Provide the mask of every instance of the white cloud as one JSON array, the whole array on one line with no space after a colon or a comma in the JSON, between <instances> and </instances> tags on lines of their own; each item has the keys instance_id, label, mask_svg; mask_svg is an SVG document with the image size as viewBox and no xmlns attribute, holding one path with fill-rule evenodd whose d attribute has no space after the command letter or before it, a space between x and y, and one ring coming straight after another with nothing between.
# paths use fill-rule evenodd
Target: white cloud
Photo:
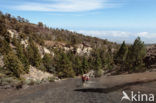
<instances>
[{"instance_id":1,"label":"white cloud","mask_svg":"<svg viewBox=\"0 0 156 103\"><path fill-rule=\"evenodd\" d=\"M120 3L114 3L109 1L111 0L45 0L45 1L41 3L39 2L31 2L23 3L20 5L16 5L10 8L12 8L17 10L32 11L45 11L62 12L76 12L87 11L100 9L105 8L111 8L115 7L120 6Z\"/></svg>"},{"instance_id":2,"label":"white cloud","mask_svg":"<svg viewBox=\"0 0 156 103\"><path fill-rule=\"evenodd\" d=\"M97 36L101 37L99 36L105 36L118 37L128 37L132 34L130 32L116 31L89 31L81 30L76 32L87 34L86 35Z\"/></svg>"},{"instance_id":3,"label":"white cloud","mask_svg":"<svg viewBox=\"0 0 156 103\"><path fill-rule=\"evenodd\" d=\"M131 43L135 40L134 39L138 37L138 36L141 37L142 40L146 43L156 43L156 33L143 32L135 33L130 32L118 31L90 31L80 30L76 32L91 36L96 37L97 37L110 40L116 42L120 43L125 40L127 43Z\"/></svg>"},{"instance_id":4,"label":"white cloud","mask_svg":"<svg viewBox=\"0 0 156 103\"><path fill-rule=\"evenodd\" d=\"M156 38L156 33L143 32L139 32L141 33L137 33L138 36L151 39L154 38Z\"/></svg>"}]
</instances>

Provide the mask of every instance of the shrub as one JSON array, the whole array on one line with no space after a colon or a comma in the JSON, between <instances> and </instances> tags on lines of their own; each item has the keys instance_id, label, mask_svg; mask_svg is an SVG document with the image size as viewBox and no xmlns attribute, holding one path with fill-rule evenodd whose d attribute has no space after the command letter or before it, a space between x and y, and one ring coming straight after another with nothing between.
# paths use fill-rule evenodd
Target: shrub
<instances>
[{"instance_id":1,"label":"shrub","mask_svg":"<svg viewBox=\"0 0 156 103\"><path fill-rule=\"evenodd\" d=\"M11 49L8 42L7 41L0 38L0 53L5 54L7 54Z\"/></svg>"},{"instance_id":2,"label":"shrub","mask_svg":"<svg viewBox=\"0 0 156 103\"><path fill-rule=\"evenodd\" d=\"M95 72L95 77L101 77L103 74L103 70L101 69L97 70Z\"/></svg>"},{"instance_id":3,"label":"shrub","mask_svg":"<svg viewBox=\"0 0 156 103\"><path fill-rule=\"evenodd\" d=\"M34 43L34 41L33 43L30 39L30 45L28 47L28 54L27 54L29 59L29 63L33 66L39 67L41 63L41 55L39 54L39 50L38 49Z\"/></svg>"},{"instance_id":4,"label":"shrub","mask_svg":"<svg viewBox=\"0 0 156 103\"><path fill-rule=\"evenodd\" d=\"M49 54L45 54L42 60L43 63L46 69L46 71L50 72L51 73L55 73L55 67L53 65L53 59L51 55Z\"/></svg>"},{"instance_id":5,"label":"shrub","mask_svg":"<svg viewBox=\"0 0 156 103\"><path fill-rule=\"evenodd\" d=\"M19 43L21 42L17 42L17 41L15 38L16 43L14 44L16 47L16 49L17 55L19 59L22 63L25 69L24 70L27 74L29 71L29 63L28 59L26 55L26 52L24 51L26 51L24 47Z\"/></svg>"},{"instance_id":6,"label":"shrub","mask_svg":"<svg viewBox=\"0 0 156 103\"><path fill-rule=\"evenodd\" d=\"M23 65L16 55L11 51L12 52L10 52L6 55L4 56L5 68L10 71L11 75L16 77L20 78L20 75L24 73L24 66Z\"/></svg>"}]
</instances>

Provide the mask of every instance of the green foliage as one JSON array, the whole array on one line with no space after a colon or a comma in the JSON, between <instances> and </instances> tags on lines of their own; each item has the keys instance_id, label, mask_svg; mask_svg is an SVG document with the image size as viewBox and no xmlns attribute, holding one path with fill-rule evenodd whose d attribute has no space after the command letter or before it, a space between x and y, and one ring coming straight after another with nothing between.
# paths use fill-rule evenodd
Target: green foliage
<instances>
[{"instance_id":1,"label":"green foliage","mask_svg":"<svg viewBox=\"0 0 156 103\"><path fill-rule=\"evenodd\" d=\"M38 25L33 24L29 23L28 22L27 20L19 16L17 18L13 17L9 14L4 15L0 12L0 53L8 55L10 51L14 51L15 54L11 56L16 56L13 58L17 58L13 61L18 61L18 65L23 67L25 68L21 70L27 73L29 68L29 64L38 68L42 70L47 71L51 73L55 73L59 75L59 77L72 77L76 75L80 75L87 72L92 69L97 70L98 74L100 74L100 72L103 68L108 69L112 69L114 64L113 59L113 54L111 51L111 47L115 48L116 44L94 37L85 36L81 34L62 29L55 29L46 27L42 22L39 22ZM80 43L86 46L90 45L93 48L92 53L89 57L84 55L83 57L76 54L72 51L64 52L63 50L59 50L59 49L55 51L55 57L51 57L51 55L45 54L42 60L41 56L37 47L38 44L44 46L42 45L46 46L43 42L47 40L56 42L60 41L70 46L76 47L75 43L76 44L80 44ZM19 33L19 37L17 38L11 38L7 33L7 29L10 29L15 30ZM29 38L29 44L27 48L24 48L21 44L21 39L25 40L25 39ZM19 74L15 76L17 76L21 73L20 70L15 73L15 71L11 71L12 69L13 68L9 69L13 74ZM110 47L109 51L107 52L107 47ZM13 48L9 46L13 44ZM7 58L6 61L8 60Z\"/></svg>"},{"instance_id":2,"label":"green foliage","mask_svg":"<svg viewBox=\"0 0 156 103\"><path fill-rule=\"evenodd\" d=\"M102 64L101 59L98 55L96 58L95 64L96 68L96 70L98 70L102 69Z\"/></svg>"},{"instance_id":3,"label":"green foliage","mask_svg":"<svg viewBox=\"0 0 156 103\"><path fill-rule=\"evenodd\" d=\"M21 44L19 39L14 38L12 39L12 43L16 48L16 54L19 59L22 63L25 69L24 70L27 74L29 71L29 61L27 56L27 52L26 48L23 48L25 47Z\"/></svg>"},{"instance_id":4,"label":"green foliage","mask_svg":"<svg viewBox=\"0 0 156 103\"><path fill-rule=\"evenodd\" d=\"M114 58L115 64L118 64L116 65L120 66L120 70L123 71L126 67L125 68L126 59L128 52L128 48L126 44L125 45L125 41L124 40L120 47L118 51L115 56L115 60Z\"/></svg>"},{"instance_id":5,"label":"green foliage","mask_svg":"<svg viewBox=\"0 0 156 103\"><path fill-rule=\"evenodd\" d=\"M105 69L112 70L114 65L114 61L113 57L110 53L106 53L105 59L104 66Z\"/></svg>"},{"instance_id":6,"label":"green foliage","mask_svg":"<svg viewBox=\"0 0 156 103\"><path fill-rule=\"evenodd\" d=\"M3 21L5 21L3 16L0 15L0 35L5 35L7 32L6 25L5 27L5 22Z\"/></svg>"},{"instance_id":7,"label":"green foliage","mask_svg":"<svg viewBox=\"0 0 156 103\"><path fill-rule=\"evenodd\" d=\"M87 73L89 70L89 65L88 61L86 57L83 57L82 64L82 68L81 66L82 72L82 74Z\"/></svg>"},{"instance_id":8,"label":"green foliage","mask_svg":"<svg viewBox=\"0 0 156 103\"><path fill-rule=\"evenodd\" d=\"M28 54L29 62L32 66L34 66L39 67L41 63L42 62L41 57L39 53L39 51L35 44L33 44L35 43L30 40L30 44L27 49L28 51L27 56Z\"/></svg>"},{"instance_id":9,"label":"green foliage","mask_svg":"<svg viewBox=\"0 0 156 103\"><path fill-rule=\"evenodd\" d=\"M126 67L127 67L129 71L139 71L143 69L144 68L144 64L143 60L146 54L146 50L144 44L145 43L141 41L139 37L134 41L134 43L129 49L126 60Z\"/></svg>"},{"instance_id":10,"label":"green foliage","mask_svg":"<svg viewBox=\"0 0 156 103\"><path fill-rule=\"evenodd\" d=\"M10 50L11 52L11 49L8 42L7 41L0 38L0 53L5 54L7 54Z\"/></svg>"},{"instance_id":11,"label":"green foliage","mask_svg":"<svg viewBox=\"0 0 156 103\"><path fill-rule=\"evenodd\" d=\"M115 60L116 63L124 64L124 62L127 56L128 51L128 47L126 45L124 40L122 44L123 45L121 45L119 50L116 55Z\"/></svg>"},{"instance_id":12,"label":"green foliage","mask_svg":"<svg viewBox=\"0 0 156 103\"><path fill-rule=\"evenodd\" d=\"M43 46L44 45L44 41L43 38L42 38L37 35L33 33L32 32L30 38L37 43Z\"/></svg>"},{"instance_id":13,"label":"green foliage","mask_svg":"<svg viewBox=\"0 0 156 103\"><path fill-rule=\"evenodd\" d=\"M95 72L95 77L101 77L103 74L103 70L101 69L97 70Z\"/></svg>"},{"instance_id":14,"label":"green foliage","mask_svg":"<svg viewBox=\"0 0 156 103\"><path fill-rule=\"evenodd\" d=\"M41 64L37 67L39 70L45 71L43 72L47 71L47 70L44 64L43 63L39 63Z\"/></svg>"},{"instance_id":15,"label":"green foliage","mask_svg":"<svg viewBox=\"0 0 156 103\"><path fill-rule=\"evenodd\" d=\"M61 54L61 58L59 60L59 64L57 70L59 78L60 77L74 77L75 75L75 73L72 67L72 64L66 54L67 53L62 52Z\"/></svg>"},{"instance_id":16,"label":"green foliage","mask_svg":"<svg viewBox=\"0 0 156 103\"><path fill-rule=\"evenodd\" d=\"M50 72L51 73L55 73L55 67L53 65L53 57L49 54L45 54L42 60L44 65L46 69L46 71Z\"/></svg>"},{"instance_id":17,"label":"green foliage","mask_svg":"<svg viewBox=\"0 0 156 103\"><path fill-rule=\"evenodd\" d=\"M5 64L5 68L9 71L10 71L10 75L20 78L20 76L23 72L24 74L24 66L23 65L16 55L11 51L6 55L5 54L4 60Z\"/></svg>"},{"instance_id":18,"label":"green foliage","mask_svg":"<svg viewBox=\"0 0 156 103\"><path fill-rule=\"evenodd\" d=\"M71 64L73 64L73 68L77 76L81 74L83 74L82 61L80 57L78 56L76 56L74 61L75 62Z\"/></svg>"}]
</instances>

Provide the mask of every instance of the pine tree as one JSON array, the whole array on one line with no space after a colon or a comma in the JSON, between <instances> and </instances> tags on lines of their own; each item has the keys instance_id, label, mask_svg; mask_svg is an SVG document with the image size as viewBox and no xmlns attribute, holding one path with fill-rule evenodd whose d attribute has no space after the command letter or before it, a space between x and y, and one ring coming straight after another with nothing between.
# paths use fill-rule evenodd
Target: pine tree
<instances>
[{"instance_id":1,"label":"pine tree","mask_svg":"<svg viewBox=\"0 0 156 103\"><path fill-rule=\"evenodd\" d=\"M46 69L46 71L50 72L51 73L55 73L55 67L53 65L53 59L51 55L49 54L45 54L42 60L43 63Z\"/></svg>"},{"instance_id":2,"label":"pine tree","mask_svg":"<svg viewBox=\"0 0 156 103\"><path fill-rule=\"evenodd\" d=\"M10 75L20 78L20 75L24 73L24 66L23 65L16 55L11 51L6 55L4 57L5 67L9 72L10 70Z\"/></svg>"},{"instance_id":3,"label":"pine tree","mask_svg":"<svg viewBox=\"0 0 156 103\"><path fill-rule=\"evenodd\" d=\"M5 22L3 21L5 21L4 17L0 15L0 35L5 35L7 32L6 25L5 27Z\"/></svg>"},{"instance_id":4,"label":"pine tree","mask_svg":"<svg viewBox=\"0 0 156 103\"><path fill-rule=\"evenodd\" d=\"M72 64L67 56L67 54L63 52L61 54L61 59L60 57L59 63L60 63L58 67L59 68L58 73L59 77L74 77L75 75L75 73L72 67Z\"/></svg>"},{"instance_id":5,"label":"pine tree","mask_svg":"<svg viewBox=\"0 0 156 103\"><path fill-rule=\"evenodd\" d=\"M144 68L144 64L143 60L146 54L146 50L144 44L145 43L141 41L140 37L138 37L134 42L134 43L129 49L128 54L126 60L126 64L128 65L126 65L129 70L132 71L136 71L137 70L138 71L143 69Z\"/></svg>"},{"instance_id":6,"label":"pine tree","mask_svg":"<svg viewBox=\"0 0 156 103\"><path fill-rule=\"evenodd\" d=\"M73 67L76 74L77 75L82 74L83 70L81 69L82 65L82 61L81 61L80 57L76 56L75 59Z\"/></svg>"},{"instance_id":7,"label":"pine tree","mask_svg":"<svg viewBox=\"0 0 156 103\"><path fill-rule=\"evenodd\" d=\"M82 74L87 73L89 70L89 66L88 61L86 57L83 57L82 65L81 70L82 70Z\"/></svg>"},{"instance_id":8,"label":"pine tree","mask_svg":"<svg viewBox=\"0 0 156 103\"><path fill-rule=\"evenodd\" d=\"M107 52L105 55L105 59L104 62L105 60L104 65L105 69L112 70L114 65L113 66L114 62L113 59L114 61L113 57L110 52Z\"/></svg>"},{"instance_id":9,"label":"pine tree","mask_svg":"<svg viewBox=\"0 0 156 103\"><path fill-rule=\"evenodd\" d=\"M116 55L115 60L115 62L123 65L125 61L128 51L128 47L126 45L124 40L122 44L123 45L121 45L119 50Z\"/></svg>"},{"instance_id":10,"label":"pine tree","mask_svg":"<svg viewBox=\"0 0 156 103\"><path fill-rule=\"evenodd\" d=\"M30 45L28 47L28 54L27 54L29 59L29 63L34 66L39 67L41 63L41 59L42 61L41 56L39 53L39 52L38 48L35 46L34 42L30 41Z\"/></svg>"},{"instance_id":11,"label":"pine tree","mask_svg":"<svg viewBox=\"0 0 156 103\"><path fill-rule=\"evenodd\" d=\"M7 41L0 38L0 53L4 54L8 54L9 52L10 50L11 52L11 48L8 42Z\"/></svg>"},{"instance_id":12,"label":"pine tree","mask_svg":"<svg viewBox=\"0 0 156 103\"><path fill-rule=\"evenodd\" d=\"M102 62L100 57L98 56L96 57L95 66L95 75L96 77L100 77L102 74Z\"/></svg>"},{"instance_id":13,"label":"pine tree","mask_svg":"<svg viewBox=\"0 0 156 103\"><path fill-rule=\"evenodd\" d=\"M96 70L98 70L102 69L102 64L101 59L98 55L96 58L95 64L96 68Z\"/></svg>"},{"instance_id":14,"label":"pine tree","mask_svg":"<svg viewBox=\"0 0 156 103\"><path fill-rule=\"evenodd\" d=\"M28 73L29 71L29 65L28 58L26 56L25 52L25 48L18 42L17 44L16 42L16 47L17 55L19 59L22 63L23 64L25 69L23 70Z\"/></svg>"}]
</instances>

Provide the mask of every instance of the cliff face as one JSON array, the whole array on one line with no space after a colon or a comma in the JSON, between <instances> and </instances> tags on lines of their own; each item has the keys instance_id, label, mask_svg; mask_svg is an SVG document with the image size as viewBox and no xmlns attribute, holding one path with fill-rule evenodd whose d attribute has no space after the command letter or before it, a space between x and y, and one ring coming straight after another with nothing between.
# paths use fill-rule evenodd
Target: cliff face
<instances>
[{"instance_id":1,"label":"cliff face","mask_svg":"<svg viewBox=\"0 0 156 103\"><path fill-rule=\"evenodd\" d=\"M55 53L51 51L45 47L40 45L36 44L38 48L39 52L41 56L41 58L43 58L45 54L49 54L53 56L53 58L55 54L53 54Z\"/></svg>"},{"instance_id":2,"label":"cliff face","mask_svg":"<svg viewBox=\"0 0 156 103\"><path fill-rule=\"evenodd\" d=\"M89 46L84 44L79 44L75 46L76 48L76 52L77 54L82 56L85 55L89 56L92 50L93 49Z\"/></svg>"},{"instance_id":3,"label":"cliff face","mask_svg":"<svg viewBox=\"0 0 156 103\"><path fill-rule=\"evenodd\" d=\"M87 55L88 57L93 49L90 45L85 45L84 43L76 44L72 44L74 45L70 44L70 45L66 43L62 42L58 42L54 41L56 42L52 41L45 41L45 45L50 48L56 49L56 48L64 50L66 52L71 51L76 52L74 53L80 56Z\"/></svg>"}]
</instances>

